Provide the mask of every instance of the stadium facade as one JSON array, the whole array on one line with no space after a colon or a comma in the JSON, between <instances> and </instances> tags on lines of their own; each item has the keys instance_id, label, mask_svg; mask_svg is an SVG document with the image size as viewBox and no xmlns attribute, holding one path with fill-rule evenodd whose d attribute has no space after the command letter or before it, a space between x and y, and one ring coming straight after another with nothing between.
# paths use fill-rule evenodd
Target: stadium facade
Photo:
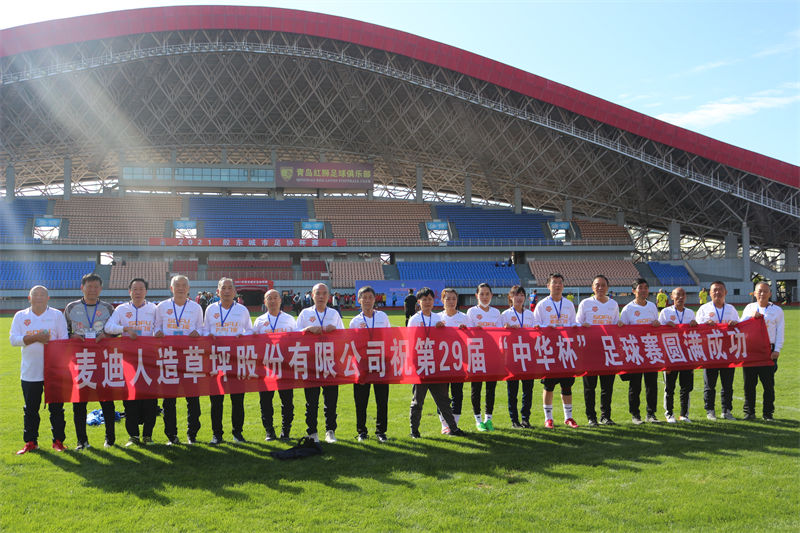
<instances>
[{"instance_id":1,"label":"stadium facade","mask_svg":"<svg viewBox=\"0 0 800 533\"><path fill-rule=\"evenodd\" d=\"M215 286L214 277L227 270L261 291L268 281L284 290L305 290L314 280L329 280L343 292L352 292L354 280L411 280L428 274L467 285L484 276L505 288L516 280L529 287L543 287L546 268L558 268L574 274L577 288L587 268L611 269L621 291L633 274L643 274L656 287L687 283L693 293L713 278L732 283L732 301L746 301L753 274L765 277L785 296L796 298L800 233L800 168L654 119L573 89L462 50L405 33L339 17L274 8L199 6L130 10L33 24L0 31L0 160L3 164L0 243L4 264L0 290L6 308L20 307L24 284L39 277L56 282L56 298L74 294L74 273L53 280L32 262L62 272L94 267L118 289L127 274L142 272L155 276L160 291L169 272L192 271L194 288ZM101 266L100 253L113 253L117 266Z\"/></svg>"}]
</instances>

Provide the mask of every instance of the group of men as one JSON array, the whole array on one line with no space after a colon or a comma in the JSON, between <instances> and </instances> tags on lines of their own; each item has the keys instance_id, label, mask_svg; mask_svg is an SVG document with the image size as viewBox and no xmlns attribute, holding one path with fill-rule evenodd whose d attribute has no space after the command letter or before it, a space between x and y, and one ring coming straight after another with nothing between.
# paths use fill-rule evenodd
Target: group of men
<instances>
[{"instance_id":1,"label":"group of men","mask_svg":"<svg viewBox=\"0 0 800 533\"><path fill-rule=\"evenodd\" d=\"M22 347L21 379L24 403L24 447L16 453L23 454L38 448L39 411L44 387L44 345L52 340L75 338L87 340L119 335L134 339L139 336L200 335L227 336L302 331L314 335L345 328L340 313L328 306L329 287L319 282L311 291L313 305L301 310L296 319L281 310L282 296L274 289L265 293L266 312L252 322L247 308L235 301L236 290L230 277L219 280L216 301L204 309L189 297L189 279L176 274L169 283L172 297L157 304L147 301L148 281L137 277L129 283L130 300L116 308L100 299L102 279L95 274L86 274L81 281L82 299L69 303L63 312L48 306L49 294L43 285L29 290L30 307L15 314L10 333L11 344ZM659 310L649 299L648 281L639 278L633 285L634 300L621 309L608 294L608 278L599 274L592 282L593 296L583 300L577 308L563 295L564 277L551 273L546 285L550 293L531 310L526 308L526 291L516 284L508 293L508 309L502 313L491 305L493 294L490 285L481 283L474 294L479 302L465 313L458 311L458 293L450 288L442 290L443 311L434 313L435 293L426 286L406 300L407 326L476 328L493 327L515 328L638 324L663 325L719 323L734 325L739 321L764 316L776 365L744 368L744 419L755 418L756 385L760 379L763 389L763 419L772 420L774 409L774 376L784 337L783 310L770 302L770 285L760 282L753 291L757 301L746 306L741 317L725 299L727 292L723 282L713 282L710 287L711 301L694 312L685 306L686 291L679 287L671 291L673 305ZM427 391L431 393L438 410L443 434L462 437L466 433L458 427L463 399L463 383L414 385L409 415L412 438L420 438L421 415ZM377 410L375 436L380 443L387 440L389 385L355 384L353 390L358 441L368 440L367 405L372 387ZM324 401L325 441L336 443L338 386L304 387L306 434L318 442L318 415L320 392ZM613 425L610 412L615 375L583 376L584 399L588 426ZM159 411L158 400L124 400L125 424L129 439L125 446L151 443ZM689 399L693 384L693 371L665 372L664 408L667 422L689 421ZM643 423L640 410L641 385L644 380L647 422L657 422L657 372L622 375L628 386L629 409L634 425ZM294 390L280 390L281 431L278 437L273 426L273 391L260 392L261 419L267 441L289 439L294 416ZM717 380L721 382L722 417L732 421L733 369L704 369L704 401L708 419L716 420L715 400ZM555 387L559 385L566 426L578 428L572 414L572 388L576 378L548 378L542 380L545 428L554 429L553 398ZM507 381L509 419L513 428L530 428L533 380L522 380L521 410L516 410L520 381ZM372 287L362 287L357 294L361 312L350 321L349 328L390 328L389 316L375 308L376 294ZM483 415L481 409L482 382L472 382L471 399L477 431L494 431L493 414L496 382L486 382ZM53 450L64 451L65 436L64 404L50 403L49 407ZM244 442L244 393L229 394L233 442ZM175 398L162 399L162 415L167 445L179 445ZM186 444L196 444L200 428L201 404L199 397L187 397ZM224 394L209 397L213 446L223 442ZM73 402L73 419L78 451L90 447L86 431L86 402ZM115 405L109 401L100 403L105 421L105 447L115 446ZM677 420L673 413L675 384L680 383L680 413ZM595 392L600 381L600 421L595 410Z\"/></svg>"}]
</instances>

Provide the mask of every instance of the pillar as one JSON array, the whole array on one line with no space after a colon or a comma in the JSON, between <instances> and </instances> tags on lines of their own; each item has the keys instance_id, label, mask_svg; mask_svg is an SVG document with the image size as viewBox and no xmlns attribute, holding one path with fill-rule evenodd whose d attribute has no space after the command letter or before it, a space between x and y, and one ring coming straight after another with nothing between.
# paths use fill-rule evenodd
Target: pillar
<instances>
[{"instance_id":1,"label":"pillar","mask_svg":"<svg viewBox=\"0 0 800 533\"><path fill-rule=\"evenodd\" d=\"M416 168L416 190L415 203L423 203L423 171L422 167L418 165Z\"/></svg>"},{"instance_id":2,"label":"pillar","mask_svg":"<svg viewBox=\"0 0 800 533\"><path fill-rule=\"evenodd\" d=\"M515 185L514 190L514 196L513 209L515 214L522 214L522 205L521 188Z\"/></svg>"},{"instance_id":3,"label":"pillar","mask_svg":"<svg viewBox=\"0 0 800 533\"><path fill-rule=\"evenodd\" d=\"M681 259L681 246L680 248L681 237L680 230L681 232L680 224L674 221L669 224L669 248L670 258L673 260L677 260Z\"/></svg>"},{"instance_id":4,"label":"pillar","mask_svg":"<svg viewBox=\"0 0 800 533\"><path fill-rule=\"evenodd\" d=\"M71 196L71 183L72 161L70 157L64 157L64 177L63 196L65 200L69 200Z\"/></svg>"},{"instance_id":5,"label":"pillar","mask_svg":"<svg viewBox=\"0 0 800 533\"><path fill-rule=\"evenodd\" d=\"M8 163L6 167L6 173L5 171L6 181L6 197L10 199L15 196L15 169L12 163Z\"/></svg>"},{"instance_id":6,"label":"pillar","mask_svg":"<svg viewBox=\"0 0 800 533\"><path fill-rule=\"evenodd\" d=\"M742 223L742 250L743 272L743 281L749 281L751 274L750 245L750 232L747 223Z\"/></svg>"},{"instance_id":7,"label":"pillar","mask_svg":"<svg viewBox=\"0 0 800 533\"><path fill-rule=\"evenodd\" d=\"M464 191L465 207L472 207L472 183L471 176L467 175L464 180Z\"/></svg>"}]
</instances>

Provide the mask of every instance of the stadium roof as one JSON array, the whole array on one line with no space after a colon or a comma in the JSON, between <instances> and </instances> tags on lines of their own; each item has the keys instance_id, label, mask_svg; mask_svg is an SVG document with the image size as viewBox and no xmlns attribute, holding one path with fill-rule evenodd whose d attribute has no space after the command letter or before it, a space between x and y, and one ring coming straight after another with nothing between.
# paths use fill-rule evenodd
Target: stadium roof
<instances>
[{"instance_id":1,"label":"stadium roof","mask_svg":"<svg viewBox=\"0 0 800 533\"><path fill-rule=\"evenodd\" d=\"M348 19L309 12L259 7L195 6L130 10L38 23L0 31L0 99L6 118L1 126L0 158L15 162L16 186L53 183L64 168L58 159L68 156L76 160L75 180L103 177L102 167L119 168L118 151L140 161L144 156L136 148L164 146L172 150L245 146L278 148L278 156L327 153L373 161L385 185L416 187L416 167L421 167L425 189L464 195L464 177L470 177L473 196L512 202L517 187L526 206L560 211L569 199L575 214L613 218L614 211L624 211L628 223L665 229L672 220L697 237L739 233L746 222L755 245L778 246L800 242L799 167L700 135L484 57L403 32ZM195 150L186 162L219 162ZM237 111L241 106L262 120L256 120Z\"/></svg>"}]
</instances>

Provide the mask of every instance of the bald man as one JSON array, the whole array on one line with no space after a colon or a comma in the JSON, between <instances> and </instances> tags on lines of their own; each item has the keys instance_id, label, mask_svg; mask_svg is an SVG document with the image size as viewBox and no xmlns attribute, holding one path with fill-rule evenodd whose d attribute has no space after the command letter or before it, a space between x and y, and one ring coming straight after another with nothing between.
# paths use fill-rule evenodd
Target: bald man
<instances>
[{"instance_id":1,"label":"bald man","mask_svg":"<svg viewBox=\"0 0 800 533\"><path fill-rule=\"evenodd\" d=\"M253 333L258 334L283 333L296 331L296 322L294 318L281 310L281 296L277 290L271 289L264 294L264 301L268 312L256 318L253 327ZM265 441L272 441L276 439L273 421L274 410L273 406L274 390L260 391L261 420L266 433ZM281 403L282 426L280 440L288 442L294 416L293 389L278 390Z\"/></svg>"},{"instance_id":2,"label":"bald man","mask_svg":"<svg viewBox=\"0 0 800 533\"><path fill-rule=\"evenodd\" d=\"M16 313L12 321L10 332L10 345L21 347L21 381L24 403L24 424L23 439L26 445L16 453L20 455L38 449L38 434L40 423L39 411L44 387L44 345L51 340L59 340L68 338L68 331L66 321L61 311L48 306L49 294L45 287L38 285L30 290L28 297L31 306ZM52 403L48 404L52 435L52 448L58 452L64 451L65 429L65 421L63 403Z\"/></svg>"},{"instance_id":3,"label":"bald man","mask_svg":"<svg viewBox=\"0 0 800 533\"><path fill-rule=\"evenodd\" d=\"M340 314L331 308L327 307L329 296L329 289L323 282L314 286L311 292L313 305L302 310L297 319L297 331L318 335L344 328ZM325 441L331 443L336 442L335 432L337 425L338 386L334 385L322 386L322 391L324 399L324 412L326 427ZM307 433L313 440L319 441L317 424L320 387L305 388Z\"/></svg>"},{"instance_id":4,"label":"bald man","mask_svg":"<svg viewBox=\"0 0 800 533\"><path fill-rule=\"evenodd\" d=\"M664 378L665 385L664 400L665 415L668 423L675 423L679 420L683 422L691 422L689 415L689 408L690 394L693 389L693 369L676 371L664 371ZM685 307L686 293L682 287L676 287L670 295L675 305L667 307L660 312L659 317L660 324L670 326L685 324L692 326L697 326L694 310ZM678 380L680 384L680 414L677 420L673 412L675 387Z\"/></svg>"}]
</instances>

